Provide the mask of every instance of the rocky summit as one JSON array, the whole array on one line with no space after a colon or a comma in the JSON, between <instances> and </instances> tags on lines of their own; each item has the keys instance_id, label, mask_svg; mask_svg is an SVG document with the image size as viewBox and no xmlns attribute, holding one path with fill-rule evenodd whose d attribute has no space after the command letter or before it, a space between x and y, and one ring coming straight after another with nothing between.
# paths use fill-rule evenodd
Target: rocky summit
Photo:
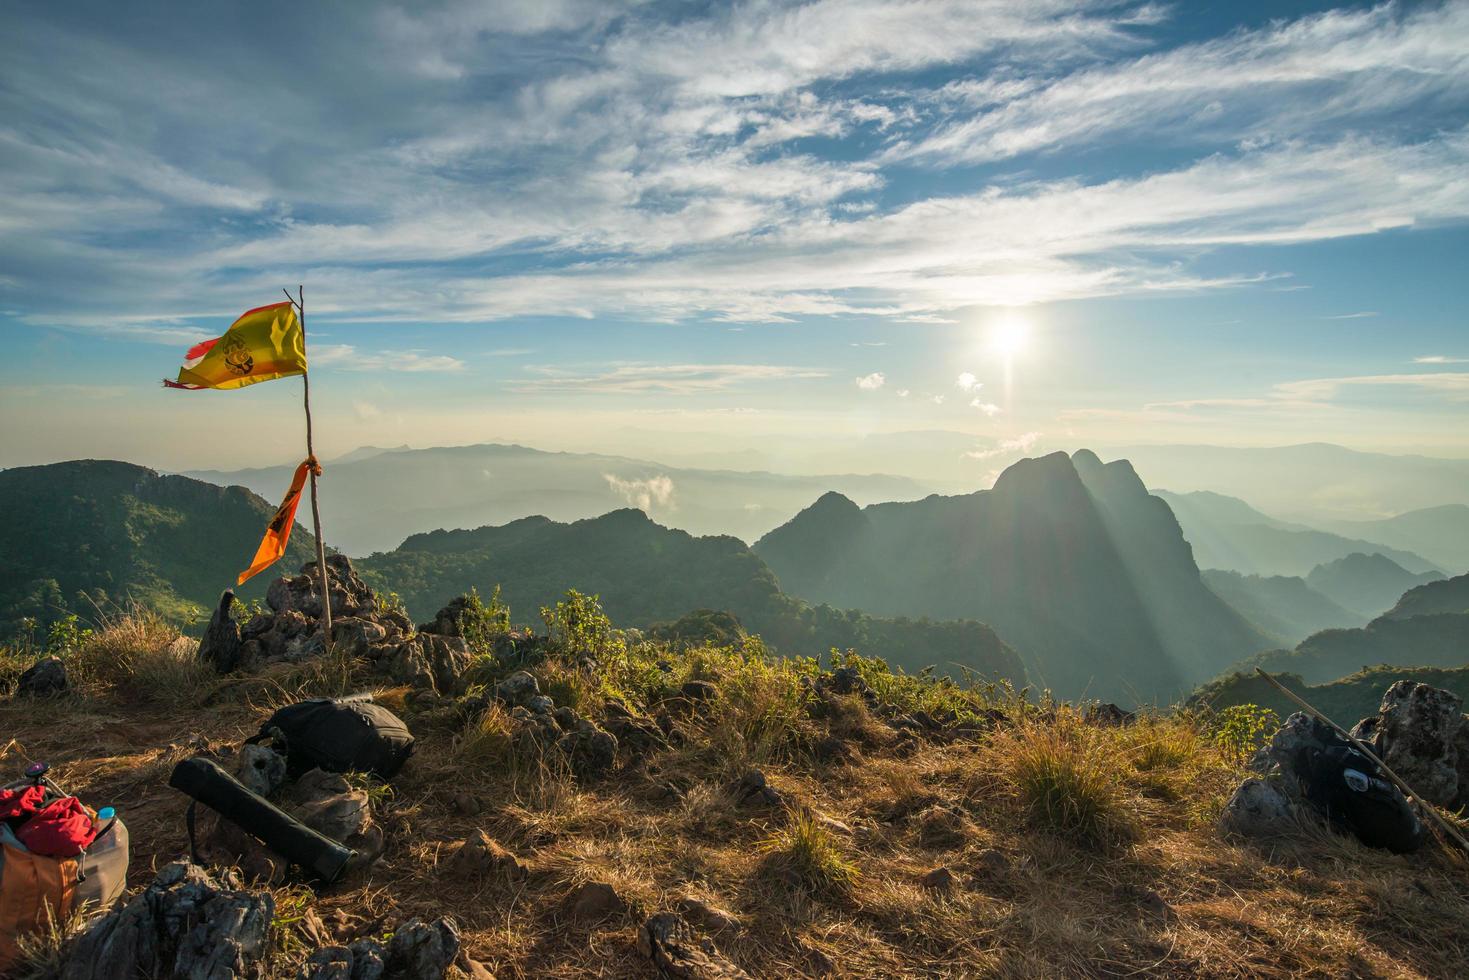
<instances>
[{"instance_id":1,"label":"rocky summit","mask_svg":"<svg viewBox=\"0 0 1469 980\"><path fill-rule=\"evenodd\" d=\"M253 609L225 593L196 644L156 620L120 620L39 661L0 707L0 721L82 799L117 806L131 833L130 892L51 943L26 947L27 976L297 977L301 980L621 976L720 978L767 976L1087 975L1099 959L1136 975L1456 974L1463 965L1455 939L1469 905L1453 844L1426 806L1451 824L1469 783L1469 723L1455 694L1408 682L1393 685L1354 733L1422 798L1411 804L1370 760L1346 754L1339 736L1302 714L1280 720L1250 706L1179 714L1027 697L1003 686L900 673L855 653L820 661L778 657L738 630L671 630L662 637L615 628L593 598L574 593L543 609L536 629L517 625L498 599L459 595L418 625L338 555L327 565L333 634L323 637L316 566L272 581ZM225 810L185 815L187 799L164 784L182 759L206 761L345 856L328 880L296 863ZM413 740L406 763L375 774L300 756L311 744L277 726L303 704L361 705L370 701ZM1411 901L1412 920L1385 911Z\"/></svg>"}]
</instances>

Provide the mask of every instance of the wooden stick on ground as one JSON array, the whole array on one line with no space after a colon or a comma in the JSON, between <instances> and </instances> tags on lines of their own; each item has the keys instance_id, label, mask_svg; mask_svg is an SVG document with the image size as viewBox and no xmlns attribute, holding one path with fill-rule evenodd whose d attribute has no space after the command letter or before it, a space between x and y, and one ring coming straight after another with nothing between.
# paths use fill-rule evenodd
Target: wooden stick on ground
<instances>
[{"instance_id":1,"label":"wooden stick on ground","mask_svg":"<svg viewBox=\"0 0 1469 980\"><path fill-rule=\"evenodd\" d=\"M1437 810L1433 805L1424 800L1401 778L1386 765L1369 746L1327 717L1264 670L1256 666L1257 673L1311 716L1332 729L1375 763L1404 794L1412 802L1431 817L1462 849L1469 852L1469 843Z\"/></svg>"}]
</instances>

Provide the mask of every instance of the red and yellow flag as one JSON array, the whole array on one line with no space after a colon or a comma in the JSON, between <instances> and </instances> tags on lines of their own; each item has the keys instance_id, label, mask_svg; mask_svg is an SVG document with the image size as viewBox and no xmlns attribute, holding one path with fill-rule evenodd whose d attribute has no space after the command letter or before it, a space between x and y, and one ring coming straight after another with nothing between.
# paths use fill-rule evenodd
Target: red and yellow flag
<instances>
[{"instance_id":1,"label":"red and yellow flag","mask_svg":"<svg viewBox=\"0 0 1469 980\"><path fill-rule=\"evenodd\" d=\"M237 586L266 569L284 555L293 526L295 515L303 487L309 473L314 472L319 475L321 470L314 457L310 457L298 466L286 495L270 522L249 568L238 575Z\"/></svg>"},{"instance_id":2,"label":"red and yellow flag","mask_svg":"<svg viewBox=\"0 0 1469 980\"><path fill-rule=\"evenodd\" d=\"M176 381L164 380L166 387L192 390L211 389L233 389L264 381L304 374L307 369L304 333L293 304L288 301L250 310L237 319L222 337L202 342L189 349Z\"/></svg>"}]
</instances>

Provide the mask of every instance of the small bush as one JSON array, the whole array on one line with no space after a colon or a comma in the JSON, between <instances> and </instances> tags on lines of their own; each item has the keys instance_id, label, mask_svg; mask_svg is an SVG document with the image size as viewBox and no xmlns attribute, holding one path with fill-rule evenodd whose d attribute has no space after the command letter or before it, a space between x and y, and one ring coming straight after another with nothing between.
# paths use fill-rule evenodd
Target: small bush
<instances>
[{"instance_id":1,"label":"small bush","mask_svg":"<svg viewBox=\"0 0 1469 980\"><path fill-rule=\"evenodd\" d=\"M1102 738L1080 725L1060 721L1055 725L1029 725L1011 738L1003 748L1009 767L1010 776L1032 823L1057 835L1104 849L1131 837L1131 827L1120 804L1114 747L1103 743Z\"/></svg>"},{"instance_id":2,"label":"small bush","mask_svg":"<svg viewBox=\"0 0 1469 980\"><path fill-rule=\"evenodd\" d=\"M1271 735L1280 727L1280 719L1274 710L1251 703L1229 706L1214 716L1210 729L1210 740L1228 755L1236 765L1240 766L1270 739Z\"/></svg>"},{"instance_id":3,"label":"small bush","mask_svg":"<svg viewBox=\"0 0 1469 980\"><path fill-rule=\"evenodd\" d=\"M815 891L844 888L854 883L861 876L858 867L845 856L831 832L821 824L810 810L803 807L791 812L787 826L759 844L759 848L786 878Z\"/></svg>"}]
</instances>

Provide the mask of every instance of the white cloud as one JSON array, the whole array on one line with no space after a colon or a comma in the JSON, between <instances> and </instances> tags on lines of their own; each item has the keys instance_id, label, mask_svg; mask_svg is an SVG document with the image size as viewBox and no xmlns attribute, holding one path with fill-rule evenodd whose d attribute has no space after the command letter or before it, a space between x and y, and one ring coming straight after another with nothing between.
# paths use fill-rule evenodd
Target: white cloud
<instances>
[{"instance_id":1,"label":"white cloud","mask_svg":"<svg viewBox=\"0 0 1469 980\"><path fill-rule=\"evenodd\" d=\"M596 374L571 374L555 368L541 367L536 369L545 376L516 384L517 391L554 390L575 390L598 393L631 394L655 393L694 394L721 391L739 386L778 380L816 379L826 377L826 371L776 365L726 364L688 364L666 365L627 364Z\"/></svg>"},{"instance_id":2,"label":"white cloud","mask_svg":"<svg viewBox=\"0 0 1469 980\"><path fill-rule=\"evenodd\" d=\"M1362 311L1350 313L1323 316L1322 319L1334 320L1345 320L1377 317L1381 314L1376 311Z\"/></svg>"},{"instance_id":3,"label":"white cloud","mask_svg":"<svg viewBox=\"0 0 1469 980\"><path fill-rule=\"evenodd\" d=\"M378 371L415 373L432 372L459 372L467 366L465 362L452 356L427 354L422 351L400 351L386 350L374 352L359 351L354 345L338 344L334 345L313 345L308 352L308 359L313 366L327 366L349 371Z\"/></svg>"},{"instance_id":4,"label":"white cloud","mask_svg":"<svg viewBox=\"0 0 1469 980\"><path fill-rule=\"evenodd\" d=\"M979 410L988 417L994 417L1002 412L1001 407L995 403L983 402L980 398L975 398L969 403L971 407Z\"/></svg>"},{"instance_id":5,"label":"white cloud","mask_svg":"<svg viewBox=\"0 0 1469 980\"><path fill-rule=\"evenodd\" d=\"M937 405L942 405L945 400L945 396L941 394L937 394L929 396L931 402Z\"/></svg>"},{"instance_id":6,"label":"white cloud","mask_svg":"<svg viewBox=\"0 0 1469 980\"><path fill-rule=\"evenodd\" d=\"M896 392L897 397L902 398L908 398L911 393L909 389L898 389Z\"/></svg>"},{"instance_id":7,"label":"white cloud","mask_svg":"<svg viewBox=\"0 0 1469 980\"><path fill-rule=\"evenodd\" d=\"M963 372L958 375L956 384L959 389L966 391L976 391L984 385L976 379L975 375L969 372Z\"/></svg>"},{"instance_id":8,"label":"white cloud","mask_svg":"<svg viewBox=\"0 0 1469 980\"><path fill-rule=\"evenodd\" d=\"M875 390L883 387L886 381L885 375L880 372L873 372L873 373L854 379L858 388L864 390Z\"/></svg>"},{"instance_id":9,"label":"white cloud","mask_svg":"<svg viewBox=\"0 0 1469 980\"><path fill-rule=\"evenodd\" d=\"M381 410L375 404L362 400L355 400L352 402L353 410L358 419L364 421L372 421L382 416Z\"/></svg>"},{"instance_id":10,"label":"white cloud","mask_svg":"<svg viewBox=\"0 0 1469 980\"><path fill-rule=\"evenodd\" d=\"M1014 438L1001 440L991 449L970 451L963 454L966 458L978 460L989 459L1007 455L1028 453L1042 437L1042 433L1031 431Z\"/></svg>"},{"instance_id":11,"label":"white cloud","mask_svg":"<svg viewBox=\"0 0 1469 980\"><path fill-rule=\"evenodd\" d=\"M629 505L649 513L656 507L670 510L674 509L674 484L670 477L663 475L642 479L624 479L610 473L602 473L603 478L612 491L626 501Z\"/></svg>"},{"instance_id":12,"label":"white cloud","mask_svg":"<svg viewBox=\"0 0 1469 980\"><path fill-rule=\"evenodd\" d=\"M1358 376L1312 379L1281 383L1274 386L1275 392L1282 397L1307 401L1329 401L1337 398L1345 387L1391 387L1417 389L1446 395L1454 401L1469 399L1469 372L1441 372L1436 373L1402 374Z\"/></svg>"},{"instance_id":13,"label":"white cloud","mask_svg":"<svg viewBox=\"0 0 1469 980\"><path fill-rule=\"evenodd\" d=\"M1428 355L1414 358L1412 362L1422 364L1448 364L1469 363L1469 358L1451 357L1444 355Z\"/></svg>"}]
</instances>

